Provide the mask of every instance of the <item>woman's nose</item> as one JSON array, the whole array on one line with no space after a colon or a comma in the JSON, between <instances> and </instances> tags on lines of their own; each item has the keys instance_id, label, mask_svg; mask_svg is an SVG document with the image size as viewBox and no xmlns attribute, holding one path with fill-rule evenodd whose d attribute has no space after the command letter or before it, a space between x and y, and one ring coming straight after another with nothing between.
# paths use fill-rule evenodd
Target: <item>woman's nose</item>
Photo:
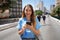
<instances>
[{"instance_id":1,"label":"woman's nose","mask_svg":"<svg viewBox=\"0 0 60 40\"><path fill-rule=\"evenodd\" d=\"M31 13L29 11L26 13Z\"/></svg>"}]
</instances>

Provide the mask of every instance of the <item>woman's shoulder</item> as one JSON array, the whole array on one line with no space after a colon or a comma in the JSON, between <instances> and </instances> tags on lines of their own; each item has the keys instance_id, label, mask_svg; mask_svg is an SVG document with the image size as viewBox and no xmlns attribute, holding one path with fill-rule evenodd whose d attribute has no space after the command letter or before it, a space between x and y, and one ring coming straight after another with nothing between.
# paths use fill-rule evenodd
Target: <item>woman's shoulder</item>
<instances>
[{"instance_id":1,"label":"woman's shoulder","mask_svg":"<svg viewBox=\"0 0 60 40\"><path fill-rule=\"evenodd\" d=\"M19 20L20 21L24 20L25 19L21 17Z\"/></svg>"},{"instance_id":2,"label":"woman's shoulder","mask_svg":"<svg viewBox=\"0 0 60 40\"><path fill-rule=\"evenodd\" d=\"M19 19L18 23L22 23L23 18L19 18Z\"/></svg>"},{"instance_id":3,"label":"woman's shoulder","mask_svg":"<svg viewBox=\"0 0 60 40\"><path fill-rule=\"evenodd\" d=\"M19 18L19 22L20 21L24 18Z\"/></svg>"},{"instance_id":4,"label":"woman's shoulder","mask_svg":"<svg viewBox=\"0 0 60 40\"><path fill-rule=\"evenodd\" d=\"M22 21L23 20L22 16L20 19L19 17L19 21Z\"/></svg>"}]
</instances>

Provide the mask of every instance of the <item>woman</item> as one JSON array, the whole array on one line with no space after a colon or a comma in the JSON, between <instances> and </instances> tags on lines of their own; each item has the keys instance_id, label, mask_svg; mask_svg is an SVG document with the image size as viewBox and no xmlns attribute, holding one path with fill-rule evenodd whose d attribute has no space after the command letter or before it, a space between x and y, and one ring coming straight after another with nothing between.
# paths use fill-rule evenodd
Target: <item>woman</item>
<instances>
[{"instance_id":1,"label":"woman","mask_svg":"<svg viewBox=\"0 0 60 40\"><path fill-rule=\"evenodd\" d=\"M26 5L23 10L22 14L22 18L20 18L17 28L18 28L18 32L20 36L21 35L22 40L35 40L36 36L38 36L40 33L40 29L39 31L40 25L40 24L37 18L35 18L33 8L31 5ZM30 24L26 22L28 22L32 23Z\"/></svg>"}]
</instances>

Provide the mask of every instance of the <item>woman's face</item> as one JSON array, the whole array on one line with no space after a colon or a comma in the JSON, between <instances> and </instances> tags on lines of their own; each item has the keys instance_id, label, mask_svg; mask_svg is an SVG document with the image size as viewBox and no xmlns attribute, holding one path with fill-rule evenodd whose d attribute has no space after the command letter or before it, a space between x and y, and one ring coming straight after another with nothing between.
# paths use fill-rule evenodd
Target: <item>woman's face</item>
<instances>
[{"instance_id":1,"label":"woman's face","mask_svg":"<svg viewBox=\"0 0 60 40\"><path fill-rule=\"evenodd\" d=\"M28 17L30 17L32 13L32 11L30 7L28 5L25 9L25 15Z\"/></svg>"}]
</instances>

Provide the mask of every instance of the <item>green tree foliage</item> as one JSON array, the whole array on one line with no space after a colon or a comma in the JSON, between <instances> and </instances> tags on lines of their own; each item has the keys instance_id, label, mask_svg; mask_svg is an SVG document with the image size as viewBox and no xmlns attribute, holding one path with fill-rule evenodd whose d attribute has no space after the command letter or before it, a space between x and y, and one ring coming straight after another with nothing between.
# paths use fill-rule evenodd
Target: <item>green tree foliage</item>
<instances>
[{"instance_id":1,"label":"green tree foliage","mask_svg":"<svg viewBox=\"0 0 60 40\"><path fill-rule=\"evenodd\" d=\"M3 3L3 8L5 9L8 8L6 9L10 8L11 1L10 0L6 0L7 2L8 3Z\"/></svg>"},{"instance_id":2,"label":"green tree foliage","mask_svg":"<svg viewBox=\"0 0 60 40\"><path fill-rule=\"evenodd\" d=\"M51 15L59 19L60 19L60 5L58 6L56 6L53 10ZM56 17L56 15L57 15L57 16Z\"/></svg>"},{"instance_id":3,"label":"green tree foliage","mask_svg":"<svg viewBox=\"0 0 60 40\"><path fill-rule=\"evenodd\" d=\"M5 9L9 9L10 8L11 0L6 0L6 2L2 2L2 6L1 4L0 7L4 12Z\"/></svg>"},{"instance_id":4,"label":"green tree foliage","mask_svg":"<svg viewBox=\"0 0 60 40\"><path fill-rule=\"evenodd\" d=\"M40 10L36 10L35 13L35 15L42 15L43 12Z\"/></svg>"},{"instance_id":5,"label":"green tree foliage","mask_svg":"<svg viewBox=\"0 0 60 40\"><path fill-rule=\"evenodd\" d=\"M59 17L60 15L60 6L57 6L55 11L55 15L56 13Z\"/></svg>"},{"instance_id":6,"label":"green tree foliage","mask_svg":"<svg viewBox=\"0 0 60 40\"><path fill-rule=\"evenodd\" d=\"M56 15L55 12L55 7L52 11L53 12L49 15L54 16Z\"/></svg>"}]
</instances>

